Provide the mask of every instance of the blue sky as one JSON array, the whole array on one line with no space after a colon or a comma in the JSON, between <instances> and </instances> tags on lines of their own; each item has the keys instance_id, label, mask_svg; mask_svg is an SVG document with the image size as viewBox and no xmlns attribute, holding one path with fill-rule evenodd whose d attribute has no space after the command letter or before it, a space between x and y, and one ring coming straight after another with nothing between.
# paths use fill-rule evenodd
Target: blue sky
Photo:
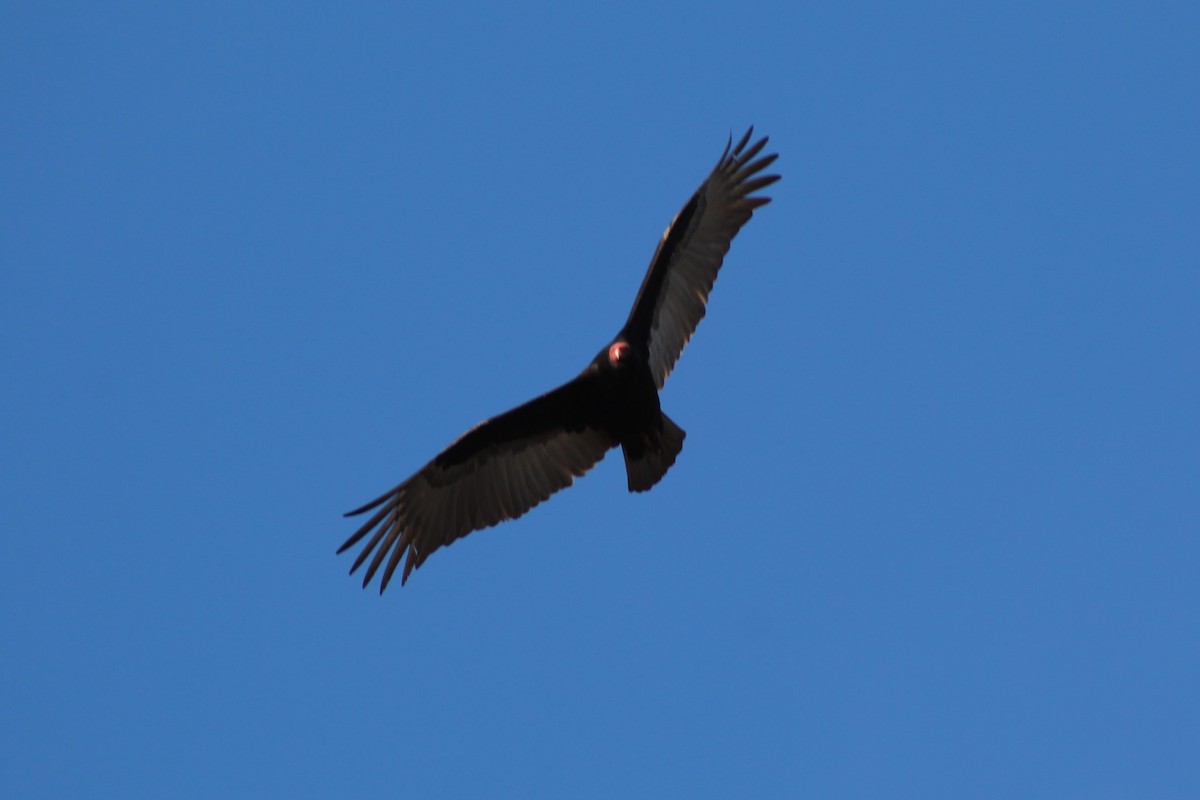
<instances>
[{"instance_id":1,"label":"blue sky","mask_svg":"<svg viewBox=\"0 0 1200 800\"><path fill-rule=\"evenodd\" d=\"M1200 148L1200 13L1186 3L941 4L565 4L8 4L0 31L1 374L0 777L8 797L1195 797L1200 795ZM413 472L466 428L573 376L623 323L661 230L718 158L728 135L751 123L770 138L784 179L734 244L703 322L663 393L664 407L690 434L680 460L654 492L629 496L618 456L527 516L439 551L403 588L363 592L334 550L355 527L340 516Z\"/></svg>"}]
</instances>

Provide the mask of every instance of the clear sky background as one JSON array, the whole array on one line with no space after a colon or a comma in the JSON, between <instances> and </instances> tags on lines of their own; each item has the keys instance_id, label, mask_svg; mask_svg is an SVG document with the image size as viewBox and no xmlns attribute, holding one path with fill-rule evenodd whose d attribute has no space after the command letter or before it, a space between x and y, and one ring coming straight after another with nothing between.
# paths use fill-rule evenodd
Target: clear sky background
<instances>
[{"instance_id":1,"label":"clear sky background","mask_svg":"<svg viewBox=\"0 0 1200 800\"><path fill-rule=\"evenodd\" d=\"M0 412L0 789L6 797L978 797L1197 798L1200 787L1200 13L1194 3L800 3L689 3L199 4L6 3L0 28ZM619 455L528 516L441 550L402 588L362 591L335 549L356 526L339 516L407 477L469 426L571 378L622 325L659 235L726 145L750 123L769 136L783 180L733 245L704 320L663 394L664 407L690 434L680 460L654 492L629 496Z\"/></svg>"}]
</instances>

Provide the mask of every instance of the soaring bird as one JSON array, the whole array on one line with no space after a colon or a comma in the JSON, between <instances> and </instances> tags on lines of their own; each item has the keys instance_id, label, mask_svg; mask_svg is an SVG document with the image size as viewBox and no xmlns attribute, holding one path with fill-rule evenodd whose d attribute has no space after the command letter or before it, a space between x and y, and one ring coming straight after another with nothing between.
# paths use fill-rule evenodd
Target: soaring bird
<instances>
[{"instance_id":1,"label":"soaring bird","mask_svg":"<svg viewBox=\"0 0 1200 800\"><path fill-rule=\"evenodd\" d=\"M365 588L382 565L381 594L407 552L401 583L436 550L470 533L518 517L583 475L614 446L623 449L629 492L645 492L655 485L676 461L686 433L661 410L658 394L705 312L708 296L733 238L757 209L771 199L754 193L780 179L776 174L761 174L777 157L776 153L758 157L768 140L765 136L747 147L753 132L751 127L734 147L731 137L714 169L677 214L661 237L625 325L578 376L561 386L470 429L407 480L345 516L375 512L338 550L340 554L365 539L365 544L350 569L351 575L370 559L362 584Z\"/></svg>"}]
</instances>

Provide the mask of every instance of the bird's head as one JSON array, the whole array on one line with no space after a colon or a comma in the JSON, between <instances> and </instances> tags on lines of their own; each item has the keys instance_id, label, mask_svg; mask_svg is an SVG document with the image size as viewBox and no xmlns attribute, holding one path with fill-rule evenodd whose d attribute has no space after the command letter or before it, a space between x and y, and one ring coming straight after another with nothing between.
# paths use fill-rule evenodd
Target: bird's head
<instances>
[{"instance_id":1,"label":"bird's head","mask_svg":"<svg viewBox=\"0 0 1200 800\"><path fill-rule=\"evenodd\" d=\"M633 359L633 352L631 346L627 343L623 341L619 341L612 344L608 349L608 361L610 366L614 368L629 364Z\"/></svg>"}]
</instances>

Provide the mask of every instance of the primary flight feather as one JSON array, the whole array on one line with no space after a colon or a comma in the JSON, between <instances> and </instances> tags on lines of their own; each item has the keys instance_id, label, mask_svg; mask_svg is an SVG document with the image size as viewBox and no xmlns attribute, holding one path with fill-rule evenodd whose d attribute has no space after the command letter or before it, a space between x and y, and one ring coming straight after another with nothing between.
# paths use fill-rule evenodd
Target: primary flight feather
<instances>
[{"instance_id":1,"label":"primary flight feather","mask_svg":"<svg viewBox=\"0 0 1200 800\"><path fill-rule=\"evenodd\" d=\"M758 156L768 142L765 136L748 147L753 127L734 146L731 139L714 169L671 222L661 239L624 327L575 379L520 406L473 427L406 481L346 516L375 512L338 550L339 554L366 539L349 572L353 573L365 563L364 588L382 567L381 594L403 558L402 584L436 549L472 532L520 516L591 469L613 446L623 448L629 491L647 491L661 479L680 453L686 433L661 411L658 394L705 311L708 296L732 240L757 208L771 199L754 193L780 179L778 175L761 173L778 155Z\"/></svg>"}]
</instances>

